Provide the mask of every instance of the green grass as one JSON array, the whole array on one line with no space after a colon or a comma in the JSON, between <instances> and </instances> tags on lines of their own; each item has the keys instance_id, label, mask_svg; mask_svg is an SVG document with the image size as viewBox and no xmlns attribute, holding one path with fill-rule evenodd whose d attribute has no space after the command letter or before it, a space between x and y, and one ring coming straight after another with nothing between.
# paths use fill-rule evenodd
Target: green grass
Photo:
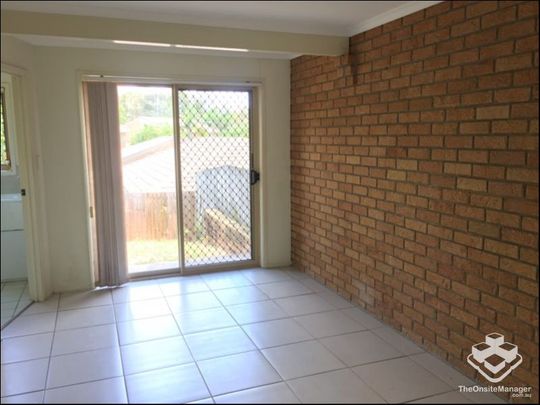
<instances>
[{"instance_id":1,"label":"green grass","mask_svg":"<svg viewBox=\"0 0 540 405\"><path fill-rule=\"evenodd\" d=\"M130 141L130 145L132 145L147 141L159 137L168 136L172 136L173 132L172 123L165 123L161 124L152 124L154 125L145 124L143 128L139 131L131 136Z\"/></svg>"},{"instance_id":2,"label":"green grass","mask_svg":"<svg viewBox=\"0 0 540 405\"><path fill-rule=\"evenodd\" d=\"M130 265L142 265L155 263L178 262L178 244L176 240L132 240L127 242L127 249L128 261ZM191 241L186 243L185 248L185 252L186 258L193 259L225 255L223 250L200 241Z\"/></svg>"}]
</instances>

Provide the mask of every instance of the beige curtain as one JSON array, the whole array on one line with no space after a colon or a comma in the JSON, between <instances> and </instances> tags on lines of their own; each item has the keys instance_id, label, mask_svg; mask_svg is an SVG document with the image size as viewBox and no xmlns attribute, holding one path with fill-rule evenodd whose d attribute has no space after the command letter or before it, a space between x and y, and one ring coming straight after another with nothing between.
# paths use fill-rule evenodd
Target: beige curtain
<instances>
[{"instance_id":1,"label":"beige curtain","mask_svg":"<svg viewBox=\"0 0 540 405\"><path fill-rule=\"evenodd\" d=\"M97 256L97 271L96 284L100 286L117 286L127 281L127 263L123 202L122 168L117 89L116 84L112 83L92 82L84 82L86 124L87 136L89 140L89 151L92 176L95 219L95 233Z\"/></svg>"}]
</instances>

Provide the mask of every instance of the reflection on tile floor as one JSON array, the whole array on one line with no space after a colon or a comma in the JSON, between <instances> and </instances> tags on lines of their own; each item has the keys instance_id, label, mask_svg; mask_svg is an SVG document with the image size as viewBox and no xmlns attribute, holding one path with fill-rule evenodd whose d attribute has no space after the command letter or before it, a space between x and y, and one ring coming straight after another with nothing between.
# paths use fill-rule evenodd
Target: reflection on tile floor
<instances>
[{"instance_id":1,"label":"reflection on tile floor","mask_svg":"<svg viewBox=\"0 0 540 405\"><path fill-rule=\"evenodd\" d=\"M402 402L503 403L493 395L461 395L457 385L476 385L473 381L368 314L304 274L288 269L255 269L133 282L116 289L54 296L45 302L34 304L2 331L1 356L2 383L1 388L2 403L33 402L105 403L186 402L213 403L371 403Z\"/></svg>"},{"instance_id":2,"label":"reflection on tile floor","mask_svg":"<svg viewBox=\"0 0 540 405\"><path fill-rule=\"evenodd\" d=\"M8 323L29 305L31 302L28 292L28 288L26 279L21 281L6 281L1 282L1 289L0 293L1 303L1 323L0 327L4 327Z\"/></svg>"}]
</instances>

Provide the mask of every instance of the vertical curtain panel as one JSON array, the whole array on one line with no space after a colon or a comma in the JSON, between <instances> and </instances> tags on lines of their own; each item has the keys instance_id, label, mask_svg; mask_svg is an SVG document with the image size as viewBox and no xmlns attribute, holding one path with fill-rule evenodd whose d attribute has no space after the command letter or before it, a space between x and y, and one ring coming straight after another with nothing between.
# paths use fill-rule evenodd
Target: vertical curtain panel
<instances>
[{"instance_id":1,"label":"vertical curtain panel","mask_svg":"<svg viewBox=\"0 0 540 405\"><path fill-rule=\"evenodd\" d=\"M84 82L84 92L87 136L89 138L90 158L93 186L95 225L95 234L97 253L97 286L117 286L127 281L127 261L123 201L121 146L119 130L119 118L117 88L115 83L93 82Z\"/></svg>"}]
</instances>

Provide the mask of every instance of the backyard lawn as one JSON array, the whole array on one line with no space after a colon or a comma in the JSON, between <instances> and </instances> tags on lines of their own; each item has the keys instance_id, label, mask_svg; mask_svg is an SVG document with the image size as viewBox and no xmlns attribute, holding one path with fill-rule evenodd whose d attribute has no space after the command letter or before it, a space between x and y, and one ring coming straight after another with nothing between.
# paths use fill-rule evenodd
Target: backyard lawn
<instances>
[{"instance_id":1,"label":"backyard lawn","mask_svg":"<svg viewBox=\"0 0 540 405\"><path fill-rule=\"evenodd\" d=\"M129 265L141 265L157 263L178 262L178 244L177 240L132 240L127 242L127 252ZM214 247L203 241L190 241L185 243L185 253L186 259L195 259L207 257L221 256L226 255L226 252L218 247Z\"/></svg>"}]
</instances>

